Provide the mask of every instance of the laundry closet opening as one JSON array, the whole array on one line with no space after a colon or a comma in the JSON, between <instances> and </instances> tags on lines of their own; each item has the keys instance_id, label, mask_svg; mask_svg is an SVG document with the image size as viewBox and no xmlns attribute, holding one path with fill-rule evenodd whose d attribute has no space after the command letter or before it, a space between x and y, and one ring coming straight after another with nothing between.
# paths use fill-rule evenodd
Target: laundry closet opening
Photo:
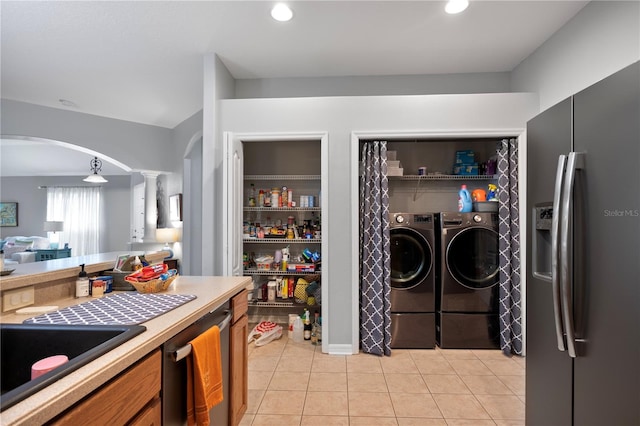
<instances>
[{"instance_id":1,"label":"laundry closet opening","mask_svg":"<svg viewBox=\"0 0 640 426\"><path fill-rule=\"evenodd\" d=\"M379 226L389 230L389 246L383 250L389 258L389 298L382 307L373 306L377 299L367 294L367 277L360 276L360 308L362 313L389 306L391 348L453 348L484 349L500 347L500 273L501 263L499 246L498 155L505 143L505 137L419 138L386 140L387 188L380 191L388 195L386 220L381 220ZM366 182L361 179L359 186L361 237L370 231L370 222L363 220L362 206L369 205ZM472 212L459 212L458 199L462 184L474 196ZM369 160L365 145L375 141L362 139L359 146L360 175L368 176ZM360 320L361 337L367 335L367 324ZM364 255L361 247L361 262ZM382 231L379 238L385 238Z\"/></svg>"}]
</instances>

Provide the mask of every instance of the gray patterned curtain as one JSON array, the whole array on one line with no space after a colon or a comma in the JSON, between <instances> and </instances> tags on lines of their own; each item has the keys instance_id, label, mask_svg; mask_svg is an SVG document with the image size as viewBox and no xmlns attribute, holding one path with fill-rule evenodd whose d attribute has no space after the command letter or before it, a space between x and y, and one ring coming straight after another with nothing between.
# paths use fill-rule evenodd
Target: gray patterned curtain
<instances>
[{"instance_id":1,"label":"gray patterned curtain","mask_svg":"<svg viewBox=\"0 0 640 426\"><path fill-rule=\"evenodd\" d=\"M498 150L498 180L499 220L500 286L499 291L500 307L500 340L501 350L508 355L514 354L522 356L522 331L521 322L522 318L521 301L520 258L519 212L518 203L518 148L516 139L503 139Z\"/></svg>"},{"instance_id":2,"label":"gray patterned curtain","mask_svg":"<svg viewBox=\"0 0 640 426\"><path fill-rule=\"evenodd\" d=\"M360 336L362 352L387 356L391 354L390 275L390 241L388 217L389 203L387 168L387 148L386 141L364 142L361 157L363 165L360 184Z\"/></svg>"}]
</instances>

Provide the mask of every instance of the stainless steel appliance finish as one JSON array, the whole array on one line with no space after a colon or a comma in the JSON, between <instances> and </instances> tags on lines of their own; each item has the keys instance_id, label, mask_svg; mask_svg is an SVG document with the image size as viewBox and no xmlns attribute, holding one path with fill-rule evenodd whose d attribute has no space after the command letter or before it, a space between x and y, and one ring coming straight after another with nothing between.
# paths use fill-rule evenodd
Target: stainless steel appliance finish
<instances>
[{"instance_id":1,"label":"stainless steel appliance finish","mask_svg":"<svg viewBox=\"0 0 640 426\"><path fill-rule=\"evenodd\" d=\"M392 348L435 348L435 297L436 269L435 218L433 213L390 213L391 272L391 290Z\"/></svg>"},{"instance_id":2,"label":"stainless steel appliance finish","mask_svg":"<svg viewBox=\"0 0 640 426\"><path fill-rule=\"evenodd\" d=\"M438 215L438 226L440 237L441 263L438 308L438 343L441 348L495 348L499 346L498 303L499 260L498 245L498 218L496 213L471 213L443 212Z\"/></svg>"},{"instance_id":3,"label":"stainless steel appliance finish","mask_svg":"<svg viewBox=\"0 0 640 426\"><path fill-rule=\"evenodd\" d=\"M527 239L531 244L527 252L526 423L532 425L640 425L638 398L640 394L640 334L638 329L640 308L638 246L640 231L640 125L640 62L637 62L550 108L527 123L528 148L527 205L528 220Z\"/></svg>"},{"instance_id":4,"label":"stainless steel appliance finish","mask_svg":"<svg viewBox=\"0 0 640 426\"><path fill-rule=\"evenodd\" d=\"M187 425L186 395L187 377L186 358L191 351L190 341L210 328L216 325L220 328L221 351L222 359L224 400L210 411L210 425L227 426L229 417L229 388L230 384L229 377L229 325L232 315L228 302L226 302L166 342L163 346L162 368L163 372L162 383L162 416L164 425Z\"/></svg>"}]
</instances>

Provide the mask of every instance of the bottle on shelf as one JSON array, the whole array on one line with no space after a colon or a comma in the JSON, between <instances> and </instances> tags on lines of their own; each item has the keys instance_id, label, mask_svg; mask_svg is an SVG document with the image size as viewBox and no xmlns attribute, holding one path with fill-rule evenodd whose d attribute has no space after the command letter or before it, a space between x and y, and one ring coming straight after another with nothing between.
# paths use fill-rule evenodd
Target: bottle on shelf
<instances>
[{"instance_id":1,"label":"bottle on shelf","mask_svg":"<svg viewBox=\"0 0 640 426\"><path fill-rule=\"evenodd\" d=\"M271 191L271 207L276 208L280 207L281 199L281 193L280 188L273 188Z\"/></svg>"},{"instance_id":2,"label":"bottle on shelf","mask_svg":"<svg viewBox=\"0 0 640 426\"><path fill-rule=\"evenodd\" d=\"M143 266L139 256L135 256L135 258L132 265L133 265L133 270L136 271L140 270ZM83 264L82 266L84 266Z\"/></svg>"},{"instance_id":3,"label":"bottle on shelf","mask_svg":"<svg viewBox=\"0 0 640 426\"><path fill-rule=\"evenodd\" d=\"M265 190L264 197L263 206L261 207L271 207L271 194L269 190L267 190L266 192Z\"/></svg>"},{"instance_id":4,"label":"bottle on shelf","mask_svg":"<svg viewBox=\"0 0 640 426\"><path fill-rule=\"evenodd\" d=\"M256 205L255 191L255 187L253 183L251 184L250 185L250 191L249 195L248 204L250 207L255 207Z\"/></svg>"},{"instance_id":5,"label":"bottle on shelf","mask_svg":"<svg viewBox=\"0 0 640 426\"><path fill-rule=\"evenodd\" d=\"M472 212L472 202L471 197L466 185L463 184L459 192L458 203L458 212Z\"/></svg>"},{"instance_id":6,"label":"bottle on shelf","mask_svg":"<svg viewBox=\"0 0 640 426\"><path fill-rule=\"evenodd\" d=\"M264 191L263 189L260 189L258 195L258 202L257 206L260 207L264 207L264 200L265 196Z\"/></svg>"}]
</instances>

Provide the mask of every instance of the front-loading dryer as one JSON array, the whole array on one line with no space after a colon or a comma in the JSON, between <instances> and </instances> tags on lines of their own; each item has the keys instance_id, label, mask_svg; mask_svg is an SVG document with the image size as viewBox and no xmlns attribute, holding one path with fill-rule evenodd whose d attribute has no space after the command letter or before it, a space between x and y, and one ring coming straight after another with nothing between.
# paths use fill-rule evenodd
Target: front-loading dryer
<instances>
[{"instance_id":1,"label":"front-loading dryer","mask_svg":"<svg viewBox=\"0 0 640 426\"><path fill-rule=\"evenodd\" d=\"M499 305L499 255L498 244L499 238L497 213L472 213L442 212L438 217L441 256L440 267L440 280L438 304L438 343L441 348L496 348L499 343Z\"/></svg>"},{"instance_id":2,"label":"front-loading dryer","mask_svg":"<svg viewBox=\"0 0 640 426\"><path fill-rule=\"evenodd\" d=\"M390 213L390 241L392 338L391 348L434 348L436 344L435 331L435 290L438 265L435 235L435 213Z\"/></svg>"}]
</instances>

